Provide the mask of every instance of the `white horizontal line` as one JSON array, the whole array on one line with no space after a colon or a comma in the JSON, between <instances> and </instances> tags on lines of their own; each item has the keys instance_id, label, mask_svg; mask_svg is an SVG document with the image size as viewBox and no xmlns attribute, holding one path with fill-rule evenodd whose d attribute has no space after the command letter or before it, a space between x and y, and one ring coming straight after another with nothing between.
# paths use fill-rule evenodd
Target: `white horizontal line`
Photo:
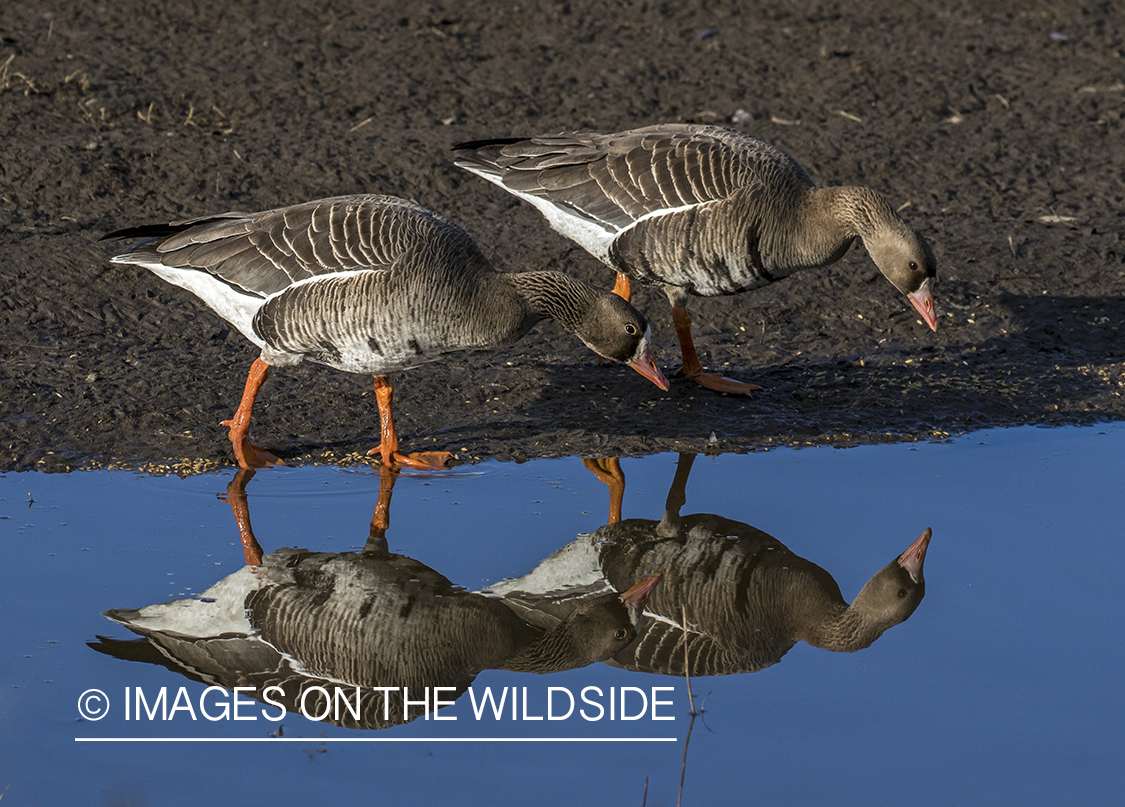
<instances>
[{"instance_id":1,"label":"white horizontal line","mask_svg":"<svg viewBox=\"0 0 1125 807\"><path fill-rule=\"evenodd\" d=\"M404 738L390 737L209 737L76 737L74 742L298 742L311 743L334 742L595 742L678 742L678 737L611 737L607 738L593 737L447 737L440 738L426 737L408 737Z\"/></svg>"}]
</instances>

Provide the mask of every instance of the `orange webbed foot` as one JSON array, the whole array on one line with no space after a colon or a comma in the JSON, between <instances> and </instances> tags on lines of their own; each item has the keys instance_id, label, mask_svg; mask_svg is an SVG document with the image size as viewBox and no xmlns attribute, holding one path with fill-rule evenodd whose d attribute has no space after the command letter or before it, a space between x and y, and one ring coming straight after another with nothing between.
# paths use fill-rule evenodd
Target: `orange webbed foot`
<instances>
[{"instance_id":1,"label":"orange webbed foot","mask_svg":"<svg viewBox=\"0 0 1125 807\"><path fill-rule=\"evenodd\" d=\"M240 467L246 469L255 469L285 465L282 460L263 447L252 444L244 438L238 438L232 437L231 442L237 460ZM233 420L222 421L221 425L231 427L235 424Z\"/></svg>"},{"instance_id":2,"label":"orange webbed foot","mask_svg":"<svg viewBox=\"0 0 1125 807\"><path fill-rule=\"evenodd\" d=\"M395 468L403 466L421 470L442 470L446 468L453 455L449 452L425 452L405 453L396 450L390 453L389 461L384 453L381 445L368 451L368 456L380 456L384 464Z\"/></svg>"},{"instance_id":3,"label":"orange webbed foot","mask_svg":"<svg viewBox=\"0 0 1125 807\"><path fill-rule=\"evenodd\" d=\"M684 375L697 384L711 390L727 394L748 396L754 391L762 390L760 386L746 382L740 382L718 374L704 372L700 371L692 373L681 367L676 374Z\"/></svg>"}]
</instances>

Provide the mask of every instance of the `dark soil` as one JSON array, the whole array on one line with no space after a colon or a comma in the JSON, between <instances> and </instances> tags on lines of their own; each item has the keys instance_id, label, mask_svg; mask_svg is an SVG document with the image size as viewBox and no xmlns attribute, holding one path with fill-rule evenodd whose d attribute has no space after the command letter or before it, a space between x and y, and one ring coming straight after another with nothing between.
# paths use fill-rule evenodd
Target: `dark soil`
<instances>
[{"instance_id":1,"label":"dark soil","mask_svg":"<svg viewBox=\"0 0 1125 807\"><path fill-rule=\"evenodd\" d=\"M612 273L549 228L534 209L452 165L449 148L459 141L584 128L608 131L674 121L726 123L748 130L793 154L821 184L864 184L883 192L934 244L940 331L931 333L858 247L837 264L739 297L693 301L698 346L707 365L765 388L749 400L716 395L679 379L665 394L625 368L600 365L576 339L546 324L510 350L465 354L396 377L396 415L406 449L448 446L467 459L699 450L731 451L778 444L921 439L993 425L1086 423L1125 418L1125 131L1125 14L1119 4L873 0L860 4L796 0L689 2L358 2L97 2L4 3L0 29L0 470L52 470L113 464L189 471L233 462L222 421L236 406L255 348L194 298L141 269L107 262L116 245L97 241L111 229L231 210L258 210L341 193L382 192L411 198L460 222L502 269L555 268L609 286ZM370 380L310 366L275 373L261 395L251 436L291 462L339 461L378 442ZM645 288L633 299L649 316L666 371L675 370L678 353L663 292Z\"/></svg>"}]
</instances>

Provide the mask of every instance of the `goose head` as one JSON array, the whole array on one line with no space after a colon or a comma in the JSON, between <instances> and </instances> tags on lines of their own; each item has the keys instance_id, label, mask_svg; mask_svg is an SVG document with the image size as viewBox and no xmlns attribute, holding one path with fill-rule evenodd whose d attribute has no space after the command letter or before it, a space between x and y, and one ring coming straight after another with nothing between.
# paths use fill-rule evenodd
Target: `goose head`
<instances>
[{"instance_id":1,"label":"goose head","mask_svg":"<svg viewBox=\"0 0 1125 807\"><path fill-rule=\"evenodd\" d=\"M661 576L657 574L647 578L621 594L611 593L592 598L575 609L561 622L546 632L523 652L505 664L504 669L527 672L546 673L578 668L611 658L636 638L638 625L647 599Z\"/></svg>"},{"instance_id":2,"label":"goose head","mask_svg":"<svg viewBox=\"0 0 1125 807\"><path fill-rule=\"evenodd\" d=\"M595 297L586 315L578 324L576 334L590 349L604 358L627 365L666 392L669 388L669 383L656 364L650 343L650 329L645 317L629 303L617 295L610 292L603 292Z\"/></svg>"},{"instance_id":3,"label":"goose head","mask_svg":"<svg viewBox=\"0 0 1125 807\"><path fill-rule=\"evenodd\" d=\"M860 649L869 645L886 630L906 620L918 606L925 594L925 584L923 574L923 563L932 532L928 527L916 541L894 560L878 572L866 583L847 610L850 619L845 620L853 626L853 640L858 646L842 648L847 650Z\"/></svg>"},{"instance_id":4,"label":"goose head","mask_svg":"<svg viewBox=\"0 0 1125 807\"><path fill-rule=\"evenodd\" d=\"M929 327L937 331L937 320L931 287L936 277L936 263L930 245L916 232L897 219L892 226L883 227L864 237L864 243L872 259L882 274L900 291L904 293Z\"/></svg>"}]
</instances>

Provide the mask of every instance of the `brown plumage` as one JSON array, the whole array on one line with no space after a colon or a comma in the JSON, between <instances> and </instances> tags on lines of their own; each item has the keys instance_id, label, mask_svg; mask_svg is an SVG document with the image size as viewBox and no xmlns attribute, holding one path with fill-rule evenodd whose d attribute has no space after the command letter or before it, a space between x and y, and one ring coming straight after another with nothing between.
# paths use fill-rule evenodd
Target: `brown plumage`
<instances>
[{"instance_id":1,"label":"brown plumage","mask_svg":"<svg viewBox=\"0 0 1125 807\"><path fill-rule=\"evenodd\" d=\"M598 473L611 486L611 522L561 548L526 575L492 585L482 593L503 597L508 606L521 609L524 620L550 626L588 596L597 596L659 569L662 580L645 604L646 621L636 640L614 656L614 663L634 670L680 675L717 675L759 671L779 661L799 640L830 651L851 652L867 647L888 629L908 619L926 594L923 567L932 532L928 529L902 553L872 576L849 605L832 576L818 565L795 554L774 537L746 523L711 514L680 515L694 455L681 454L661 520L620 519L620 497L625 485L618 466L614 474Z\"/></svg>"},{"instance_id":2,"label":"brown plumage","mask_svg":"<svg viewBox=\"0 0 1125 807\"><path fill-rule=\"evenodd\" d=\"M628 300L631 280L663 286L671 303L683 356L683 372L704 386L725 392L744 393L757 387L704 373L694 349L686 306L688 295L715 296L755 289L803 269L828 265L841 258L856 238L862 239L877 267L908 298L932 329L937 330L931 287L937 268L928 244L897 215L881 194L864 187L816 188L804 167L779 149L745 133L714 126L666 124L615 133L575 132L521 139L484 140L455 146L456 163L535 205L555 228L618 272L617 291Z\"/></svg>"},{"instance_id":3,"label":"brown plumage","mask_svg":"<svg viewBox=\"0 0 1125 807\"><path fill-rule=\"evenodd\" d=\"M350 372L374 375L383 441L375 450L387 465L440 466L451 456L447 453L406 454L399 451L392 416L392 389L385 375L434 361L453 351L506 346L516 342L544 317L554 319L600 355L627 364L664 389L668 389L649 349L647 322L635 309L615 296L556 272L497 273L469 235L454 223L411 202L389 196L365 195L330 198L258 213L229 213L179 222L119 230L104 237L142 239L112 261L144 266L169 282L193 292L261 349L261 356L253 363L239 409L227 424L238 463L245 468L280 463L275 456L247 441L254 400L272 365L288 365L307 360Z\"/></svg>"},{"instance_id":4,"label":"brown plumage","mask_svg":"<svg viewBox=\"0 0 1125 807\"><path fill-rule=\"evenodd\" d=\"M634 639L641 610L660 577L650 577L620 593L611 592L585 602L562 621L545 630L525 622L501 601L466 591L429 566L408 557L383 551L320 553L285 548L265 556L256 568L245 567L210 587L202 596L134 609L108 610L104 615L146 639L149 646L104 640L98 649L113 655L162 664L195 680L227 687L248 686L256 698L274 686L271 701L293 711L330 712L330 721L361 728L382 728L403 723L433 710L433 700L422 706L423 698L439 697L448 704L464 693L483 669L499 669L542 674L574 669L611 658ZM338 707L339 696L350 702L362 692L358 716ZM330 703L324 704L316 694L328 691Z\"/></svg>"}]
</instances>

